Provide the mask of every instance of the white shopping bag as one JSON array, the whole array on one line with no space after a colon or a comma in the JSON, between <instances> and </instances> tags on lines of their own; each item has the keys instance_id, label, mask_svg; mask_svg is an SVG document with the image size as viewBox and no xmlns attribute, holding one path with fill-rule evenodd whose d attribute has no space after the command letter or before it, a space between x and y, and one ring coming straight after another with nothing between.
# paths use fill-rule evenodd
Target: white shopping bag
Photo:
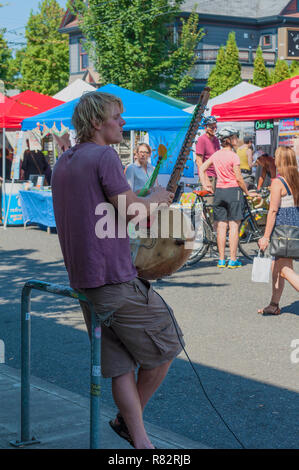
<instances>
[{"instance_id":1,"label":"white shopping bag","mask_svg":"<svg viewBox=\"0 0 299 470\"><path fill-rule=\"evenodd\" d=\"M272 258L270 257L261 257L259 252L257 257L254 257L252 269L252 276L251 278L253 282L256 282L269 283L270 277Z\"/></svg>"}]
</instances>

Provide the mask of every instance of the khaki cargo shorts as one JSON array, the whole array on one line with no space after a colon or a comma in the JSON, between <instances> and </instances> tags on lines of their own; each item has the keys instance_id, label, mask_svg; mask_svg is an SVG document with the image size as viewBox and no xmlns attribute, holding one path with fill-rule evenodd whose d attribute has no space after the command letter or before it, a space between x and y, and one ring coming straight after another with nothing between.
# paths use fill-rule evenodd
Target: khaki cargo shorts
<instances>
[{"instance_id":1,"label":"khaki cargo shorts","mask_svg":"<svg viewBox=\"0 0 299 470\"><path fill-rule=\"evenodd\" d=\"M116 377L127 373L139 366L145 369L153 369L175 358L181 351L185 344L182 338L183 334L174 317L172 310L146 280L140 278L136 278L130 281L118 284L109 284L98 288L80 289L86 296L92 304L99 321L106 319L102 326L101 357L102 377ZM88 304L80 301L81 306L88 331L90 337L91 327L91 316ZM107 312L111 314L107 320Z\"/></svg>"}]
</instances>

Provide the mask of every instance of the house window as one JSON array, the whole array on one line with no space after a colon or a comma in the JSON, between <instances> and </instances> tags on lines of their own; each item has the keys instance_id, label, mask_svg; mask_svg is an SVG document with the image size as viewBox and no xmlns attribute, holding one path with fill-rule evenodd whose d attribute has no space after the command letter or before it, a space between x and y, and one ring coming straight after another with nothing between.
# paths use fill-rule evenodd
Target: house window
<instances>
[{"instance_id":1,"label":"house window","mask_svg":"<svg viewBox=\"0 0 299 470\"><path fill-rule=\"evenodd\" d=\"M80 70L86 70L88 66L88 55L85 49L84 48L84 43L82 40L79 45L80 63Z\"/></svg>"},{"instance_id":2,"label":"house window","mask_svg":"<svg viewBox=\"0 0 299 470\"><path fill-rule=\"evenodd\" d=\"M264 35L262 39L262 43L263 47L268 47L272 45L272 39L271 35Z\"/></svg>"}]
</instances>

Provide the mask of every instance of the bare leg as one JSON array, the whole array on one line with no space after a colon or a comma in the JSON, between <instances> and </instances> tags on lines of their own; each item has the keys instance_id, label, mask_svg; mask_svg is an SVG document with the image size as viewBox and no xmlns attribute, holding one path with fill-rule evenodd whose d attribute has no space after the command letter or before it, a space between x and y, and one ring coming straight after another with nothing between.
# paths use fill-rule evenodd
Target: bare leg
<instances>
[{"instance_id":1,"label":"bare leg","mask_svg":"<svg viewBox=\"0 0 299 470\"><path fill-rule=\"evenodd\" d=\"M145 430L142 415L142 410L139 396L136 384L134 371L112 379L112 391L115 402L128 428L130 435L133 440L135 448L140 449L152 448L154 447L150 441Z\"/></svg>"},{"instance_id":2,"label":"bare leg","mask_svg":"<svg viewBox=\"0 0 299 470\"><path fill-rule=\"evenodd\" d=\"M287 262L282 266L281 273L281 277L285 279L298 291L299 291L299 276L293 269L293 262L291 259L287 259Z\"/></svg>"},{"instance_id":3,"label":"bare leg","mask_svg":"<svg viewBox=\"0 0 299 470\"><path fill-rule=\"evenodd\" d=\"M277 260L275 260L272 264L272 293L271 302L276 303L274 304L279 304L282 294L284 288L285 282L282 276L281 275L281 270L283 266L282 258Z\"/></svg>"},{"instance_id":4,"label":"bare leg","mask_svg":"<svg viewBox=\"0 0 299 470\"><path fill-rule=\"evenodd\" d=\"M224 261L225 257L225 253L226 237L228 225L228 222L224 221L218 221L217 226L217 243L219 254L219 259Z\"/></svg>"},{"instance_id":5,"label":"bare leg","mask_svg":"<svg viewBox=\"0 0 299 470\"><path fill-rule=\"evenodd\" d=\"M154 369L150 370L145 370L140 368L138 373L137 388L139 395L142 409L143 411L147 403L152 396L159 387L164 379L167 373L172 361L170 361Z\"/></svg>"},{"instance_id":6,"label":"bare leg","mask_svg":"<svg viewBox=\"0 0 299 470\"><path fill-rule=\"evenodd\" d=\"M239 229L240 221L229 221L229 240L230 254L230 258L232 261L236 261L239 237Z\"/></svg>"},{"instance_id":7,"label":"bare leg","mask_svg":"<svg viewBox=\"0 0 299 470\"><path fill-rule=\"evenodd\" d=\"M134 371L112 379L112 391L115 402L121 414L124 419L134 443L135 448L140 449L154 447L150 441L145 430L142 415L145 406L162 382L166 375L172 360L156 368L149 370L139 368L137 384L135 381L135 376Z\"/></svg>"},{"instance_id":8,"label":"bare leg","mask_svg":"<svg viewBox=\"0 0 299 470\"><path fill-rule=\"evenodd\" d=\"M271 313L275 311L278 307L283 291L285 284L285 279L299 292L299 275L294 272L293 267L293 263L292 259L280 258L272 262L272 295L270 304L267 308L267 313ZM263 313L263 309L259 309L257 313Z\"/></svg>"}]
</instances>

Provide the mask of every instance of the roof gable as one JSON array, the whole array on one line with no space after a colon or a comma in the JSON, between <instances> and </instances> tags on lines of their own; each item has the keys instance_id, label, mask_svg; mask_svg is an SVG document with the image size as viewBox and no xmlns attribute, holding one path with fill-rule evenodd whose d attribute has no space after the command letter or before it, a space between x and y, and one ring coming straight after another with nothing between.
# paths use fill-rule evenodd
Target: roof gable
<instances>
[{"instance_id":1,"label":"roof gable","mask_svg":"<svg viewBox=\"0 0 299 470\"><path fill-rule=\"evenodd\" d=\"M188 12L191 12L193 8L197 5L197 9L196 10L198 13L225 16L237 17L256 18L254 19L270 16L280 15L292 1L288 0L249 0L226 0L225 2L222 0L216 0L209 2L209 1L197 3L197 0L185 0L181 10Z\"/></svg>"},{"instance_id":2,"label":"roof gable","mask_svg":"<svg viewBox=\"0 0 299 470\"><path fill-rule=\"evenodd\" d=\"M59 29L61 29L67 27L68 27L69 23L70 23L74 22L77 18L76 19L76 15L72 14L69 9L67 9L62 19ZM72 1L73 3L73 0Z\"/></svg>"}]
</instances>

